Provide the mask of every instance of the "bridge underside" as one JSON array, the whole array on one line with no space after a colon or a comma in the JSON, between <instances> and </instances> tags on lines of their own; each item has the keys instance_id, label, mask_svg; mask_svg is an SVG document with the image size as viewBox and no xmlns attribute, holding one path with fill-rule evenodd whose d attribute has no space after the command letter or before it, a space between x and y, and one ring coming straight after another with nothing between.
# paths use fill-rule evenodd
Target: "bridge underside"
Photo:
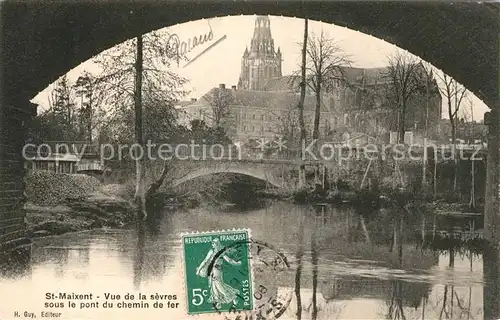
<instances>
[{"instance_id":1,"label":"bridge underside","mask_svg":"<svg viewBox=\"0 0 500 320\"><path fill-rule=\"evenodd\" d=\"M14 98L29 99L72 68L102 51L128 39L159 28L200 19L233 15L265 14L311 19L347 27L385 40L411 52L438 67L463 84L491 106L498 96L497 74L498 66L499 4L491 3L397 2L318 1L304 3L299 1L282 2L262 1L182 1L148 2L133 0L129 1L81 2L43 2L27 3L15 1L2 3L1 20L3 31L2 43L3 77L9 80L3 82L3 98L16 102Z\"/></svg>"}]
</instances>

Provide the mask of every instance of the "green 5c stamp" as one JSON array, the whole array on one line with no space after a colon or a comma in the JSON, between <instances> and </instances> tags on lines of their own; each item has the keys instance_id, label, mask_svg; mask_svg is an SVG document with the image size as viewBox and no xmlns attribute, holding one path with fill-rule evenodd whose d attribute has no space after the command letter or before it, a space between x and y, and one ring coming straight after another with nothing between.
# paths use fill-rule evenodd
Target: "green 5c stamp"
<instances>
[{"instance_id":1,"label":"green 5c stamp","mask_svg":"<svg viewBox=\"0 0 500 320\"><path fill-rule=\"evenodd\" d=\"M184 266L187 303L187 314L192 315L197 314L252 310L253 306L253 299L250 256L248 245L250 240L250 230L238 230L185 234L181 236L184 259Z\"/></svg>"}]
</instances>

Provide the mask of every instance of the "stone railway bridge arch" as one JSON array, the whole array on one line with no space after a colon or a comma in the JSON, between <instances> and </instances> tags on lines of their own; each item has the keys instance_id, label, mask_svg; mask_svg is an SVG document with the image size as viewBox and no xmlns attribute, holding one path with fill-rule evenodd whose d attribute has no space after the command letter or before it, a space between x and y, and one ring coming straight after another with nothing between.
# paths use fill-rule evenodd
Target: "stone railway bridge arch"
<instances>
[{"instance_id":1,"label":"stone railway bridge arch","mask_svg":"<svg viewBox=\"0 0 500 320\"><path fill-rule=\"evenodd\" d=\"M283 161L279 162L275 161L243 160L203 160L201 161L182 161L179 166L175 166L175 172L170 186L175 187L193 179L211 174L226 173L240 174L252 177L264 181L277 188L284 187L289 183L290 172L298 169L299 165L291 161L287 162Z\"/></svg>"},{"instance_id":2,"label":"stone railway bridge arch","mask_svg":"<svg viewBox=\"0 0 500 320\"><path fill-rule=\"evenodd\" d=\"M497 72L498 64L499 4L491 3L401 2L304 1L279 2L263 1L177 1L153 2L134 0L125 2L113 0L100 3L93 2L69 3L61 2L47 3L42 2L26 3L14 1L3 1L1 19L4 33L2 39L4 75L10 81L3 83L3 98L11 103L24 101L35 96L41 90L74 67L102 51L126 40L150 31L177 24L205 18L221 17L229 15L273 15L311 19L346 27L383 39L411 52L438 67L463 84L489 105L494 105L498 96Z\"/></svg>"},{"instance_id":3,"label":"stone railway bridge arch","mask_svg":"<svg viewBox=\"0 0 500 320\"><path fill-rule=\"evenodd\" d=\"M436 66L460 82L492 108L492 128L490 138L497 142L499 136L496 112L500 104L498 91L499 4L463 2L447 3L441 1L425 3L421 2L295 1L284 2L261 1L177 1L153 2L132 0L124 2L114 0L99 2L34 2L4 1L1 5L2 36L0 42L2 64L0 106L0 243L0 251L27 241L24 237L23 184L23 161L21 152L29 119L36 110L29 100L64 73L102 51L128 39L159 28L204 18L220 17L230 15L278 15L316 20L347 27L385 40L411 52ZM490 165L494 172L488 182L490 194L497 194L486 206L488 212L495 214L494 220L498 221L498 181L500 173L498 162L498 145L493 142ZM500 244L500 238L493 234L494 241Z\"/></svg>"}]
</instances>

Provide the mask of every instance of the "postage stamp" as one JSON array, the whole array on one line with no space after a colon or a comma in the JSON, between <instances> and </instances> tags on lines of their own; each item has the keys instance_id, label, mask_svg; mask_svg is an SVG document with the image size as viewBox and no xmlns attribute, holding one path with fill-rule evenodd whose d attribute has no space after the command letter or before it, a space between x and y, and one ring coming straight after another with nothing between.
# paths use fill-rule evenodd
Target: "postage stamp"
<instances>
[{"instance_id":1,"label":"postage stamp","mask_svg":"<svg viewBox=\"0 0 500 320\"><path fill-rule=\"evenodd\" d=\"M252 310L253 306L252 275L248 243L250 239L250 230L240 229L236 230L185 234L181 236L184 259L184 265L187 306L187 313L190 315L236 311ZM238 243L238 250L234 249Z\"/></svg>"},{"instance_id":2,"label":"postage stamp","mask_svg":"<svg viewBox=\"0 0 500 320\"><path fill-rule=\"evenodd\" d=\"M235 229L230 230L183 234L181 236L184 265L187 306L186 311L188 315L214 314L224 314L224 320L264 319L269 320L278 318L285 312L292 298L292 289L282 291L279 282L289 277L290 267L285 255L271 245L264 242L252 239L250 229Z\"/></svg>"}]
</instances>

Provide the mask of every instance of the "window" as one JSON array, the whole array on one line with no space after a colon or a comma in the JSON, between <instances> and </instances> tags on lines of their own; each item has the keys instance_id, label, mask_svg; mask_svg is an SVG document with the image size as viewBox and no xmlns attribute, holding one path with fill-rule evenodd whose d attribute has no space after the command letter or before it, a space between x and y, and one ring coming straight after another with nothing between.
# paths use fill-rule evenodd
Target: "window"
<instances>
[{"instance_id":1,"label":"window","mask_svg":"<svg viewBox=\"0 0 500 320\"><path fill-rule=\"evenodd\" d=\"M261 120L265 120L265 116L263 115L261 115Z\"/></svg>"},{"instance_id":2,"label":"window","mask_svg":"<svg viewBox=\"0 0 500 320\"><path fill-rule=\"evenodd\" d=\"M246 133L247 129L247 126L244 126L243 128L243 132L244 130Z\"/></svg>"},{"instance_id":3,"label":"window","mask_svg":"<svg viewBox=\"0 0 500 320\"><path fill-rule=\"evenodd\" d=\"M256 115L254 113L252 116L252 119L256 119Z\"/></svg>"},{"instance_id":4,"label":"window","mask_svg":"<svg viewBox=\"0 0 500 320\"><path fill-rule=\"evenodd\" d=\"M253 125L251 128L252 133L254 130L255 132L255 127Z\"/></svg>"}]
</instances>

